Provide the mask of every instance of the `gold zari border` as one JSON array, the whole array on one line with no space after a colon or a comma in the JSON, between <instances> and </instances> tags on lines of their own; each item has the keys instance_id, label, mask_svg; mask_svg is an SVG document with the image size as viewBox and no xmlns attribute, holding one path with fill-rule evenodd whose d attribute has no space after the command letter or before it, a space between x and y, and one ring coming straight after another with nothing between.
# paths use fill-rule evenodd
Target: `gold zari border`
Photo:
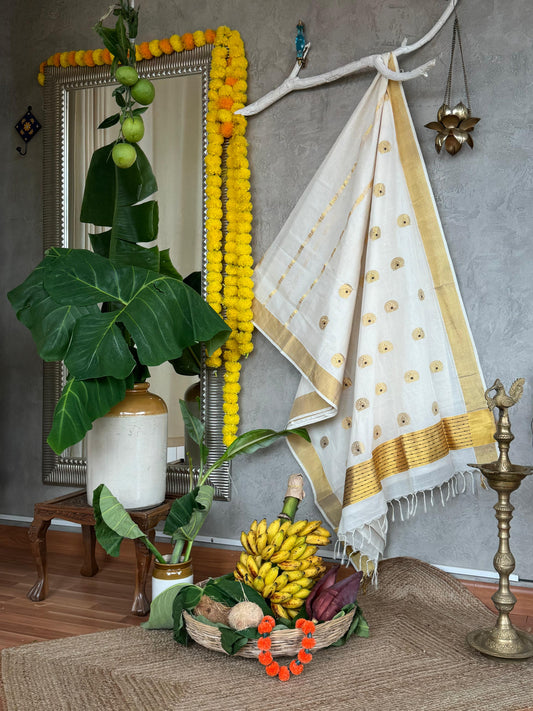
<instances>
[{"instance_id":1,"label":"gold zari border","mask_svg":"<svg viewBox=\"0 0 533 711\"><path fill-rule=\"evenodd\" d=\"M345 482L343 507L353 504L381 492L381 480L401 472L427 465L445 457L450 451L487 445L491 443L494 423L491 413L487 410L480 410L476 412L444 418L433 426L403 435L380 445L374 449L370 460L347 469Z\"/></svg>"}]
</instances>

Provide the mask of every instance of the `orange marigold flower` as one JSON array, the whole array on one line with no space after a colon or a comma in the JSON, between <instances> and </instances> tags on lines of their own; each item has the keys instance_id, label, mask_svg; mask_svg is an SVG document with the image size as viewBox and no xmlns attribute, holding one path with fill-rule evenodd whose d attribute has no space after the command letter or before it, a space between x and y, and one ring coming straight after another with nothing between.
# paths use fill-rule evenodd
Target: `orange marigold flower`
<instances>
[{"instance_id":1,"label":"orange marigold flower","mask_svg":"<svg viewBox=\"0 0 533 711\"><path fill-rule=\"evenodd\" d=\"M111 65L112 63L112 58L111 54L107 48L104 48L102 55L105 64Z\"/></svg>"},{"instance_id":2,"label":"orange marigold flower","mask_svg":"<svg viewBox=\"0 0 533 711\"><path fill-rule=\"evenodd\" d=\"M139 50L141 55L144 59L151 59L153 56L150 50L149 43L145 41L146 42L142 42L139 46Z\"/></svg>"},{"instance_id":3,"label":"orange marigold flower","mask_svg":"<svg viewBox=\"0 0 533 711\"><path fill-rule=\"evenodd\" d=\"M303 648L307 650L311 649L315 646L316 642L317 641L313 638L308 637L304 637L301 642L302 649Z\"/></svg>"},{"instance_id":4,"label":"orange marigold flower","mask_svg":"<svg viewBox=\"0 0 533 711\"><path fill-rule=\"evenodd\" d=\"M313 634L315 631L315 624L310 620L304 618L300 618L296 623L296 628L302 630L304 634Z\"/></svg>"},{"instance_id":5,"label":"orange marigold flower","mask_svg":"<svg viewBox=\"0 0 533 711\"><path fill-rule=\"evenodd\" d=\"M292 660L290 663L289 668L293 675L298 675L302 673L304 669L304 666L296 660Z\"/></svg>"},{"instance_id":6,"label":"orange marigold flower","mask_svg":"<svg viewBox=\"0 0 533 711\"><path fill-rule=\"evenodd\" d=\"M262 651L269 651L271 648L271 638L269 637L262 637L257 640L257 647Z\"/></svg>"},{"instance_id":7,"label":"orange marigold flower","mask_svg":"<svg viewBox=\"0 0 533 711\"><path fill-rule=\"evenodd\" d=\"M267 615L263 617L262 622L269 625L270 629L269 631L276 625L275 620L271 615ZM261 630L259 630L260 632L261 634Z\"/></svg>"},{"instance_id":8,"label":"orange marigold flower","mask_svg":"<svg viewBox=\"0 0 533 711\"><path fill-rule=\"evenodd\" d=\"M59 67L60 65L60 60L61 54L58 52L53 55L53 62L54 66Z\"/></svg>"},{"instance_id":9,"label":"orange marigold flower","mask_svg":"<svg viewBox=\"0 0 533 711\"><path fill-rule=\"evenodd\" d=\"M236 77L232 77L230 76L226 78L225 83L230 86L234 86L237 82L238 81Z\"/></svg>"},{"instance_id":10,"label":"orange marigold flower","mask_svg":"<svg viewBox=\"0 0 533 711\"><path fill-rule=\"evenodd\" d=\"M278 675L280 680L283 681L288 681L290 677L290 672L287 666L281 666L279 669Z\"/></svg>"},{"instance_id":11,"label":"orange marigold flower","mask_svg":"<svg viewBox=\"0 0 533 711\"><path fill-rule=\"evenodd\" d=\"M44 73L45 65L46 67L46 62L43 61L40 65L39 70L40 73Z\"/></svg>"},{"instance_id":12,"label":"orange marigold flower","mask_svg":"<svg viewBox=\"0 0 533 711\"><path fill-rule=\"evenodd\" d=\"M159 41L159 45L162 51L166 54L170 54L174 51L170 42L168 38L164 38Z\"/></svg>"},{"instance_id":13,"label":"orange marigold flower","mask_svg":"<svg viewBox=\"0 0 533 711\"><path fill-rule=\"evenodd\" d=\"M267 666L272 663L273 659L272 654L268 651L263 651L259 654L258 658L259 662L265 666Z\"/></svg>"},{"instance_id":14,"label":"orange marigold flower","mask_svg":"<svg viewBox=\"0 0 533 711\"><path fill-rule=\"evenodd\" d=\"M221 135L225 138L230 138L233 132L233 123L231 122L223 122L220 127L220 131Z\"/></svg>"},{"instance_id":15,"label":"orange marigold flower","mask_svg":"<svg viewBox=\"0 0 533 711\"><path fill-rule=\"evenodd\" d=\"M279 671L279 665L277 662L273 661L272 663L267 666L266 667L266 672L268 675L273 677L277 675Z\"/></svg>"},{"instance_id":16,"label":"orange marigold flower","mask_svg":"<svg viewBox=\"0 0 533 711\"><path fill-rule=\"evenodd\" d=\"M215 40L216 36L216 35L215 31L211 29L207 29L205 32L205 38L207 43L209 44L213 44Z\"/></svg>"},{"instance_id":17,"label":"orange marigold flower","mask_svg":"<svg viewBox=\"0 0 533 711\"><path fill-rule=\"evenodd\" d=\"M91 66L91 67L95 66L95 63L93 57L92 50L87 50L84 54L84 61L86 65L87 66Z\"/></svg>"},{"instance_id":18,"label":"orange marigold flower","mask_svg":"<svg viewBox=\"0 0 533 711\"><path fill-rule=\"evenodd\" d=\"M233 104L234 103L232 98L223 96L219 98L219 107L222 109L230 110Z\"/></svg>"},{"instance_id":19,"label":"orange marigold flower","mask_svg":"<svg viewBox=\"0 0 533 711\"><path fill-rule=\"evenodd\" d=\"M192 50L195 46L194 42L194 38L192 33L186 33L181 37L183 44L184 48L187 50Z\"/></svg>"},{"instance_id":20,"label":"orange marigold flower","mask_svg":"<svg viewBox=\"0 0 533 711\"><path fill-rule=\"evenodd\" d=\"M309 663L312 659L312 655L302 648L298 653L298 662L299 660L302 664L306 664Z\"/></svg>"}]
</instances>

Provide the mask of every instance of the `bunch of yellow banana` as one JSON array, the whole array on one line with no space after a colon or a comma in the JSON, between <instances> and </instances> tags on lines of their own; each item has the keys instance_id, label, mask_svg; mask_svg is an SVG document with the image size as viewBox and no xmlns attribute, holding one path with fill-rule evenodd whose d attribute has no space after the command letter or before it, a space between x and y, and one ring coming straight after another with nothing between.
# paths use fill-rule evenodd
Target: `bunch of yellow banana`
<instances>
[{"instance_id":1,"label":"bunch of yellow banana","mask_svg":"<svg viewBox=\"0 0 533 711\"><path fill-rule=\"evenodd\" d=\"M321 526L321 521L300 520L295 522L278 518L267 526L266 518L252 523L249 532L241 532L241 542L244 549L234 571L234 577L252 587L259 592L268 600L273 612L277 617L288 618L296 616L317 580L323 575L326 569L321 557L316 555L319 546L329 545L331 533Z\"/></svg>"}]
</instances>

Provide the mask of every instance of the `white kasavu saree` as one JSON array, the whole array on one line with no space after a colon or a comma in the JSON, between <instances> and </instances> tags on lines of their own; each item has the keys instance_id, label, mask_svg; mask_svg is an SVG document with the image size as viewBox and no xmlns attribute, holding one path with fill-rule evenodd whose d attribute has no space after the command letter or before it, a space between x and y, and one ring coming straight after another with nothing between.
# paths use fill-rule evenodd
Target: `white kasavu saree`
<instances>
[{"instance_id":1,"label":"white kasavu saree","mask_svg":"<svg viewBox=\"0 0 533 711\"><path fill-rule=\"evenodd\" d=\"M318 507L337 534L342 550L352 555L352 562L370 573L386 547L388 505L397 501L408 516L421 498L432 497L436 487L444 499L464 487L468 464L488 462L495 458L494 421L484 399L485 386L433 196L401 84L378 74L266 254L255 269L254 324L302 374L288 425L308 428L311 444L298 437L289 440L290 448L311 482Z\"/></svg>"}]
</instances>

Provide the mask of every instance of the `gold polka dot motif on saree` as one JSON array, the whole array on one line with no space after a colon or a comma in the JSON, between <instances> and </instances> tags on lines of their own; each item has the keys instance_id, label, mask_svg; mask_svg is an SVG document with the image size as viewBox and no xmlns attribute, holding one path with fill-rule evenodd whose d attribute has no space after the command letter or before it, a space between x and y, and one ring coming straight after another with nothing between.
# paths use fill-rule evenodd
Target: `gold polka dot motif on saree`
<instances>
[{"instance_id":1,"label":"gold polka dot motif on saree","mask_svg":"<svg viewBox=\"0 0 533 711\"><path fill-rule=\"evenodd\" d=\"M338 353L337 353L332 356L331 361L332 365L337 368L341 367L344 364L345 358L342 354Z\"/></svg>"},{"instance_id":2,"label":"gold polka dot motif on saree","mask_svg":"<svg viewBox=\"0 0 533 711\"><path fill-rule=\"evenodd\" d=\"M383 353L381 354L387 353L392 351L394 347L391 341L383 341L378 344L378 349L379 353Z\"/></svg>"},{"instance_id":3,"label":"gold polka dot motif on saree","mask_svg":"<svg viewBox=\"0 0 533 711\"><path fill-rule=\"evenodd\" d=\"M379 183L375 184L373 189L373 193L376 198L381 197L385 195L386 191L385 185L382 183Z\"/></svg>"},{"instance_id":4,"label":"gold polka dot motif on saree","mask_svg":"<svg viewBox=\"0 0 533 711\"><path fill-rule=\"evenodd\" d=\"M354 441L351 445L351 451L354 456L357 456L362 454L365 450L363 443L359 441Z\"/></svg>"},{"instance_id":5,"label":"gold polka dot motif on saree","mask_svg":"<svg viewBox=\"0 0 533 711\"><path fill-rule=\"evenodd\" d=\"M321 317L319 321L319 326L321 330L325 329L329 322L329 320L328 316L325 315Z\"/></svg>"},{"instance_id":6,"label":"gold polka dot motif on saree","mask_svg":"<svg viewBox=\"0 0 533 711\"><path fill-rule=\"evenodd\" d=\"M379 280L379 272L376 270L371 270L366 273L365 278L366 282L369 283L375 282Z\"/></svg>"},{"instance_id":7,"label":"gold polka dot motif on saree","mask_svg":"<svg viewBox=\"0 0 533 711\"><path fill-rule=\"evenodd\" d=\"M387 392L387 387L386 383L382 382L378 382L375 387L375 391L376 395L381 395Z\"/></svg>"},{"instance_id":8,"label":"gold polka dot motif on saree","mask_svg":"<svg viewBox=\"0 0 533 711\"><path fill-rule=\"evenodd\" d=\"M419 289L418 292L418 296L419 300L423 301L425 298L425 293L423 289Z\"/></svg>"},{"instance_id":9,"label":"gold polka dot motif on saree","mask_svg":"<svg viewBox=\"0 0 533 711\"><path fill-rule=\"evenodd\" d=\"M361 397L363 398L358 398L355 403L355 407L357 411L361 411L365 410L369 408L370 404L369 400L367 398Z\"/></svg>"},{"instance_id":10,"label":"gold polka dot motif on saree","mask_svg":"<svg viewBox=\"0 0 533 711\"><path fill-rule=\"evenodd\" d=\"M342 428L346 430L351 428L352 424L352 418L350 417L344 417L342 421Z\"/></svg>"},{"instance_id":11,"label":"gold polka dot motif on saree","mask_svg":"<svg viewBox=\"0 0 533 711\"><path fill-rule=\"evenodd\" d=\"M438 360L435 360L430 363L430 370L432 373L436 373L440 372L444 370L444 367L442 362Z\"/></svg>"},{"instance_id":12,"label":"gold polka dot motif on saree","mask_svg":"<svg viewBox=\"0 0 533 711\"><path fill-rule=\"evenodd\" d=\"M369 232L369 236L371 240L376 240L380 238L381 236L381 230L379 226L375 226L371 228Z\"/></svg>"},{"instance_id":13,"label":"gold polka dot motif on saree","mask_svg":"<svg viewBox=\"0 0 533 711\"><path fill-rule=\"evenodd\" d=\"M338 292L340 297L345 299L349 297L353 290L352 286L348 284L344 284L339 288Z\"/></svg>"},{"instance_id":14,"label":"gold polka dot motif on saree","mask_svg":"<svg viewBox=\"0 0 533 711\"><path fill-rule=\"evenodd\" d=\"M381 154L385 154L390 152L392 147L390 142L386 140L382 141L378 144L378 149Z\"/></svg>"},{"instance_id":15,"label":"gold polka dot motif on saree","mask_svg":"<svg viewBox=\"0 0 533 711\"><path fill-rule=\"evenodd\" d=\"M439 407L437 402L435 400L432 404L432 412L435 416L439 414Z\"/></svg>"},{"instance_id":16,"label":"gold polka dot motif on saree","mask_svg":"<svg viewBox=\"0 0 533 711\"><path fill-rule=\"evenodd\" d=\"M384 308L385 312L390 313L398 310L399 309L399 305L397 301L395 300L389 300L384 304Z\"/></svg>"},{"instance_id":17,"label":"gold polka dot motif on saree","mask_svg":"<svg viewBox=\"0 0 533 711\"><path fill-rule=\"evenodd\" d=\"M409 215L405 214L401 214L397 219L397 223L399 227L405 227L410 225L411 221Z\"/></svg>"},{"instance_id":18,"label":"gold polka dot motif on saree","mask_svg":"<svg viewBox=\"0 0 533 711\"><path fill-rule=\"evenodd\" d=\"M396 257L391 261L390 265L392 270L397 270L405 266L405 262L404 258L400 257Z\"/></svg>"},{"instance_id":19,"label":"gold polka dot motif on saree","mask_svg":"<svg viewBox=\"0 0 533 711\"><path fill-rule=\"evenodd\" d=\"M352 387L353 383L351 379L348 377L344 377L343 382L343 388L346 389Z\"/></svg>"},{"instance_id":20,"label":"gold polka dot motif on saree","mask_svg":"<svg viewBox=\"0 0 533 711\"><path fill-rule=\"evenodd\" d=\"M359 357L358 362L359 367L364 368L369 366L373 363L373 359L370 355L364 354Z\"/></svg>"},{"instance_id":21,"label":"gold polka dot motif on saree","mask_svg":"<svg viewBox=\"0 0 533 711\"><path fill-rule=\"evenodd\" d=\"M424 330L420 327L416 328L412 331L412 336L413 340L417 341L422 339L425 338L425 334Z\"/></svg>"},{"instance_id":22,"label":"gold polka dot motif on saree","mask_svg":"<svg viewBox=\"0 0 533 711\"><path fill-rule=\"evenodd\" d=\"M378 425L377 425L374 427L373 434L374 439L379 439L382 435L382 428Z\"/></svg>"},{"instance_id":23,"label":"gold polka dot motif on saree","mask_svg":"<svg viewBox=\"0 0 533 711\"><path fill-rule=\"evenodd\" d=\"M374 324L376 321L376 315L370 312L365 314L362 317L362 323L364 326L368 326Z\"/></svg>"},{"instance_id":24,"label":"gold polka dot motif on saree","mask_svg":"<svg viewBox=\"0 0 533 711\"><path fill-rule=\"evenodd\" d=\"M320 440L320 445L322 448L326 448L329 444L329 440L327 436L323 436Z\"/></svg>"},{"instance_id":25,"label":"gold polka dot motif on saree","mask_svg":"<svg viewBox=\"0 0 533 711\"><path fill-rule=\"evenodd\" d=\"M405 372L404 377L405 382L408 383L415 382L419 380L419 373L415 370L409 370Z\"/></svg>"},{"instance_id":26,"label":"gold polka dot motif on saree","mask_svg":"<svg viewBox=\"0 0 533 711\"><path fill-rule=\"evenodd\" d=\"M410 417L407 413L403 412L397 416L397 421L399 426L404 426L408 425L411 421Z\"/></svg>"}]
</instances>

